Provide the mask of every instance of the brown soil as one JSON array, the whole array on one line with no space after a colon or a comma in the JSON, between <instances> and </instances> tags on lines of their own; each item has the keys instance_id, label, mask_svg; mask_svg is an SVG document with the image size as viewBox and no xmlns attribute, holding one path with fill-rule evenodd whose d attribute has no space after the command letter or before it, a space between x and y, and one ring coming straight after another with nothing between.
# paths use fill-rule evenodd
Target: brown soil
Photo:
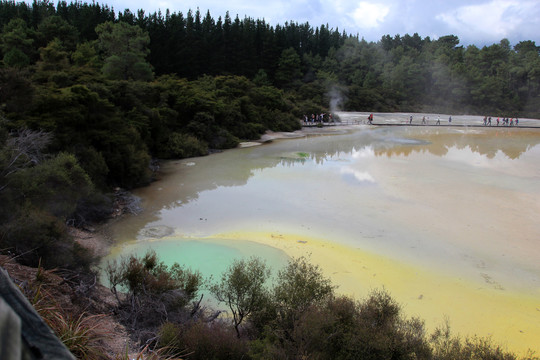
<instances>
[{"instance_id":1,"label":"brown soil","mask_svg":"<svg viewBox=\"0 0 540 360\"><path fill-rule=\"evenodd\" d=\"M93 252L94 255L100 257L107 255L108 249L111 243L109 238L100 231L94 229L84 230L72 227L68 228L68 232L74 239L77 243Z\"/></svg>"}]
</instances>

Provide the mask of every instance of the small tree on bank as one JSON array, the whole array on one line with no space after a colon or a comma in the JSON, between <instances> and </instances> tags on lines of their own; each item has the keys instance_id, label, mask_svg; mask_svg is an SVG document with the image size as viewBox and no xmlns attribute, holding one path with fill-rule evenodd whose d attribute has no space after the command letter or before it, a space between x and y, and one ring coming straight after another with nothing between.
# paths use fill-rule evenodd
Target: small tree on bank
<instances>
[{"instance_id":1,"label":"small tree on bank","mask_svg":"<svg viewBox=\"0 0 540 360\"><path fill-rule=\"evenodd\" d=\"M247 260L235 260L233 263L223 274L220 282L211 287L211 291L218 300L227 304L233 315L234 326L239 339L240 333L239 327L242 322L254 312L260 310L268 296L268 291L265 287L265 283L270 275L270 270L264 261L259 258L252 257Z\"/></svg>"}]
</instances>

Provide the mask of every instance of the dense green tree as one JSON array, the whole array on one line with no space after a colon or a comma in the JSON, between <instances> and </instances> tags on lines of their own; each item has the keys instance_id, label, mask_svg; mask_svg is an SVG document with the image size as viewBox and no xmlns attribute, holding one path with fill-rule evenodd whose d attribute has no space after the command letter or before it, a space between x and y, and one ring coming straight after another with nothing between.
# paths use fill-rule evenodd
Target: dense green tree
<instances>
[{"instance_id":1,"label":"dense green tree","mask_svg":"<svg viewBox=\"0 0 540 360\"><path fill-rule=\"evenodd\" d=\"M77 203L93 191L93 185L89 177L79 165L75 157L71 154L61 153L53 158L35 166L19 171L16 176L17 180L17 190L22 198L34 205L61 219L68 220L75 212Z\"/></svg>"},{"instance_id":2,"label":"dense green tree","mask_svg":"<svg viewBox=\"0 0 540 360\"><path fill-rule=\"evenodd\" d=\"M8 24L4 25L3 31L0 37L0 47L2 51L4 63L8 66L15 67L23 67L29 65L35 53L35 50L33 46L34 40L34 32L27 25L25 21L19 18L16 18L11 20Z\"/></svg>"},{"instance_id":3,"label":"dense green tree","mask_svg":"<svg viewBox=\"0 0 540 360\"><path fill-rule=\"evenodd\" d=\"M71 55L71 59L75 65L80 66L85 66L85 65L90 67L97 68L100 64L98 53L96 49L95 42L85 42L77 44L76 49Z\"/></svg>"},{"instance_id":4,"label":"dense green tree","mask_svg":"<svg viewBox=\"0 0 540 360\"><path fill-rule=\"evenodd\" d=\"M150 171L148 167L150 160L147 150L138 133L129 123L122 120L119 113L109 101L101 98L99 94L82 85L76 85L59 90L42 91L36 100L34 112L35 116L29 121L33 126L43 128L55 132L54 148L68 149L78 154L90 154L86 152L82 152L76 149L81 146L87 147L91 146L100 153L107 165L108 170L106 174L108 183L130 187L147 183L150 178ZM80 158L81 163L91 165L88 159ZM92 179L98 183L103 183L103 179Z\"/></svg>"},{"instance_id":5,"label":"dense green tree","mask_svg":"<svg viewBox=\"0 0 540 360\"><path fill-rule=\"evenodd\" d=\"M2 85L0 88L0 103L5 113L9 115L16 114L23 114L29 110L29 104L32 103L34 92L34 86L31 80L30 73L27 69L9 68L0 68L0 82Z\"/></svg>"},{"instance_id":6,"label":"dense green tree","mask_svg":"<svg viewBox=\"0 0 540 360\"><path fill-rule=\"evenodd\" d=\"M233 316L234 327L238 337L240 337L240 326L244 320L248 318L253 313L261 310L264 305L269 295L268 291L265 287L265 283L270 275L270 271L266 263L259 258L252 257L248 260L239 259L233 262L222 275L221 280L210 288L217 300L224 302L231 311Z\"/></svg>"},{"instance_id":7,"label":"dense green tree","mask_svg":"<svg viewBox=\"0 0 540 360\"><path fill-rule=\"evenodd\" d=\"M319 305L334 295L334 288L329 279L324 276L319 266L310 263L308 259L304 257L291 259L287 266L278 272L277 276L276 283L273 289L273 298L275 302L277 310L277 319L278 328L290 334L294 327L297 320L313 305Z\"/></svg>"},{"instance_id":8,"label":"dense green tree","mask_svg":"<svg viewBox=\"0 0 540 360\"><path fill-rule=\"evenodd\" d=\"M300 57L294 48L290 48L286 49L282 52L278 62L278 66L275 77L276 83L281 87L290 87L294 85L295 81L299 81L302 75L301 70L301 61Z\"/></svg>"},{"instance_id":9,"label":"dense green tree","mask_svg":"<svg viewBox=\"0 0 540 360\"><path fill-rule=\"evenodd\" d=\"M98 44L100 49L104 52L105 56L104 64L102 70L105 75L111 79L124 80L132 79L135 80L151 80L153 76L151 66L146 60L149 51L148 46L150 39L147 33L137 26L130 25L124 22L115 23L111 22L101 23L95 28L98 35Z\"/></svg>"},{"instance_id":10,"label":"dense green tree","mask_svg":"<svg viewBox=\"0 0 540 360\"><path fill-rule=\"evenodd\" d=\"M20 262L32 266L42 265L47 268L60 267L88 269L92 261L92 257L69 237L65 229L65 222L77 217L78 207L95 193L93 185L84 171L78 164L74 156L62 153L48 159L44 151L51 139L49 133L21 130L15 135L9 135L0 128L0 200L3 205L0 211L0 248L15 254Z\"/></svg>"},{"instance_id":11,"label":"dense green tree","mask_svg":"<svg viewBox=\"0 0 540 360\"><path fill-rule=\"evenodd\" d=\"M0 23L6 31L1 35L5 38L21 39L27 48L9 46L2 54L6 65L22 67L33 64L37 59L37 47L45 47L55 36L59 38L68 53L74 51L73 42L78 32L82 41L93 40L99 37L93 28L107 22L136 26L149 35L150 41L145 45L153 51L137 56L130 52L119 55L106 54L103 70L111 78L131 78L150 79L151 73L146 57L158 75L174 73L192 80L202 75L236 74L252 78L262 69L270 81L294 93L295 101L308 103L315 102L320 107L328 107L331 99L315 91L310 99L309 87L304 87L304 83L311 83L319 79L324 87L335 87L338 80L344 96L343 108L353 110L410 110L420 108L447 111L458 108L471 112L483 113L490 110L496 105L520 115L535 113L535 106L538 102L538 52L535 43L524 41L512 48L508 40L480 49L459 47L459 38L454 35L443 36L436 40L421 38L418 34L408 35L383 36L379 42L373 44L324 25L314 29L309 23L301 24L290 22L272 27L263 20L225 16L214 20L208 12L188 11L186 17L181 13L160 12L148 14L141 10L133 12L128 9L119 13L117 19L108 7L94 4L59 2L56 8L49 2L36 1L31 5L3 1L0 6ZM88 45L71 58L79 65L83 64L82 50L89 50ZM300 72L296 71L298 63L294 56L282 58L292 49L300 56ZM8 29L9 22L17 17L26 26L26 30L15 25ZM91 68L79 68L73 76L87 77ZM52 82L58 83L64 75L59 73ZM101 66L92 59L92 67ZM473 65L466 64L474 58Z\"/></svg>"},{"instance_id":12,"label":"dense green tree","mask_svg":"<svg viewBox=\"0 0 540 360\"><path fill-rule=\"evenodd\" d=\"M34 80L37 82L46 83L60 87L64 87L70 85L72 83L67 72L70 66L69 61L69 55L59 39L55 37L47 46L39 48L40 59L36 64L37 71L34 76Z\"/></svg>"},{"instance_id":13,"label":"dense green tree","mask_svg":"<svg viewBox=\"0 0 540 360\"><path fill-rule=\"evenodd\" d=\"M46 17L39 25L36 34L38 47L44 47L50 42L55 39L59 39L66 48L70 51L74 50L78 42L78 30L72 25L68 23L68 21L57 15Z\"/></svg>"}]
</instances>

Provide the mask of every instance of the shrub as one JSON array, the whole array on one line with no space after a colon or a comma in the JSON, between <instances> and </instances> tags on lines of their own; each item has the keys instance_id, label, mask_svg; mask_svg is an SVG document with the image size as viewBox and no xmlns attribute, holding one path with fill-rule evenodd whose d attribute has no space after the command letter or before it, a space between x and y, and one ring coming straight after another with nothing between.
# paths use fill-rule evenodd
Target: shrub
<instances>
[{"instance_id":1,"label":"shrub","mask_svg":"<svg viewBox=\"0 0 540 360\"><path fill-rule=\"evenodd\" d=\"M265 262L259 258L253 257L248 260L235 260L233 263L222 275L221 281L210 288L215 297L221 302L226 303L233 315L234 327L238 337L240 337L239 327L243 320L248 317L254 312L260 311L266 302L265 300L268 296L268 292L264 286L266 281L270 275L270 271Z\"/></svg>"},{"instance_id":2,"label":"shrub","mask_svg":"<svg viewBox=\"0 0 540 360\"><path fill-rule=\"evenodd\" d=\"M61 306L40 284L32 283L30 288L29 299L32 305L55 334L64 344L77 359L81 359L98 360L107 358L103 350L102 341L105 335L104 331L100 326L100 319L106 315L93 315L83 312L76 314L71 310ZM36 281L41 282L37 275L43 276L43 270L39 267L36 276Z\"/></svg>"},{"instance_id":3,"label":"shrub","mask_svg":"<svg viewBox=\"0 0 540 360\"><path fill-rule=\"evenodd\" d=\"M251 355L255 358L267 359L272 358L358 359L430 359L431 353L424 331L423 322L416 319L406 320L400 315L399 307L386 291L374 291L364 302L358 302L346 297L326 297L321 301L315 301L302 311L295 314L286 327L269 327L261 340L253 343Z\"/></svg>"},{"instance_id":4,"label":"shrub","mask_svg":"<svg viewBox=\"0 0 540 360\"><path fill-rule=\"evenodd\" d=\"M189 353L189 359L194 360L208 360L206 359L220 360L249 359L248 354L248 342L238 338L235 331L229 326L226 326L219 322L209 323L201 322L197 322L184 327L180 334L180 342L187 353Z\"/></svg>"},{"instance_id":5,"label":"shrub","mask_svg":"<svg viewBox=\"0 0 540 360\"><path fill-rule=\"evenodd\" d=\"M216 130L212 136L210 141L209 146L214 149L228 149L236 147L239 143L239 139L228 131L222 128L216 128Z\"/></svg>"},{"instance_id":6,"label":"shrub","mask_svg":"<svg viewBox=\"0 0 540 360\"><path fill-rule=\"evenodd\" d=\"M173 132L169 137L166 143L158 146L158 156L165 158L183 158L200 156L208 154L208 145L194 136L175 132Z\"/></svg>"},{"instance_id":7,"label":"shrub","mask_svg":"<svg viewBox=\"0 0 540 360\"><path fill-rule=\"evenodd\" d=\"M499 346L492 343L490 339L475 337L462 339L452 334L449 324L447 322L445 325L435 330L430 339L430 343L434 360L513 360L518 359L516 355L504 350ZM538 360L539 358L534 356L534 354L530 353L522 359Z\"/></svg>"},{"instance_id":8,"label":"shrub","mask_svg":"<svg viewBox=\"0 0 540 360\"><path fill-rule=\"evenodd\" d=\"M350 347L357 356L366 359L379 359L383 358L402 359L410 359L412 355L419 359L429 359L431 353L425 335L423 322L417 319L405 319L401 314L400 305L384 290L375 290L364 301L359 304L355 330L350 340Z\"/></svg>"},{"instance_id":9,"label":"shrub","mask_svg":"<svg viewBox=\"0 0 540 360\"><path fill-rule=\"evenodd\" d=\"M20 171L16 175L19 184L18 188L22 195L33 204L58 217L66 219L75 212L77 202L83 197L87 196L93 192L93 185L85 171L79 166L76 159L73 155L65 153L61 153L51 159L43 162L33 167Z\"/></svg>"},{"instance_id":10,"label":"shrub","mask_svg":"<svg viewBox=\"0 0 540 360\"><path fill-rule=\"evenodd\" d=\"M78 226L85 225L91 223L104 221L110 216L113 210L113 206L111 198L97 192L81 198L77 202L75 210L71 217L73 225Z\"/></svg>"},{"instance_id":11,"label":"shrub","mask_svg":"<svg viewBox=\"0 0 540 360\"><path fill-rule=\"evenodd\" d=\"M180 327L176 324L169 322L165 322L161 327L158 334L158 347L169 354L174 355L183 353L182 346L180 342Z\"/></svg>"},{"instance_id":12,"label":"shrub","mask_svg":"<svg viewBox=\"0 0 540 360\"><path fill-rule=\"evenodd\" d=\"M319 266L309 263L308 259L304 257L291 259L285 268L278 272L276 284L274 288L273 295L275 300L281 317L291 319L306 310L312 305L321 304L329 297L333 296L334 287L331 283L330 279L324 277Z\"/></svg>"},{"instance_id":13,"label":"shrub","mask_svg":"<svg viewBox=\"0 0 540 360\"><path fill-rule=\"evenodd\" d=\"M28 206L22 209L14 216L13 220L0 226L0 247L17 255L19 262L25 265L37 267L40 263L47 269L59 267L64 268L88 270L95 260L90 251L84 248L74 241L67 233L65 224L57 218L47 212Z\"/></svg>"},{"instance_id":14,"label":"shrub","mask_svg":"<svg viewBox=\"0 0 540 360\"><path fill-rule=\"evenodd\" d=\"M144 330L147 336L157 330L164 321L184 321L197 311L197 305L193 311L185 311L184 307L197 296L199 289L204 282L199 272L186 269L177 264L170 267L159 261L154 251L148 251L143 257L132 255L119 261L113 261L108 263L105 270L107 274L111 291L115 294L119 304L122 319L129 324L135 330ZM116 286L128 292L126 297L121 297Z\"/></svg>"},{"instance_id":15,"label":"shrub","mask_svg":"<svg viewBox=\"0 0 540 360\"><path fill-rule=\"evenodd\" d=\"M198 271L193 272L180 266L177 262L170 268L163 263L159 261L156 254L153 250L149 250L144 256L140 257L133 255L122 259L119 264L117 261L108 262L106 270L110 285L115 294L117 285L123 286L132 296L136 296L142 293L153 295L159 295L171 290L179 289L183 290L186 301L192 300L196 295L202 283L202 277Z\"/></svg>"}]
</instances>

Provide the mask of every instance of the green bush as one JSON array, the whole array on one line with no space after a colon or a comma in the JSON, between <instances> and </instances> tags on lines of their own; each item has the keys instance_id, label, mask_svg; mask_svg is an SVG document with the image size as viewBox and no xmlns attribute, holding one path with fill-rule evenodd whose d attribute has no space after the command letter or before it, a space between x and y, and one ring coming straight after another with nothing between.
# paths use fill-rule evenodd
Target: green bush
<instances>
[{"instance_id":1,"label":"green bush","mask_svg":"<svg viewBox=\"0 0 540 360\"><path fill-rule=\"evenodd\" d=\"M168 141L164 144L159 145L158 150L158 157L169 159L172 158L183 158L207 155L208 153L208 145L194 136L175 132L169 136Z\"/></svg>"},{"instance_id":2,"label":"green bush","mask_svg":"<svg viewBox=\"0 0 540 360\"><path fill-rule=\"evenodd\" d=\"M214 149L228 149L236 147L240 142L238 138L230 133L226 130L222 128L217 128L212 136L210 141L209 146Z\"/></svg>"},{"instance_id":3,"label":"green bush","mask_svg":"<svg viewBox=\"0 0 540 360\"><path fill-rule=\"evenodd\" d=\"M180 341L180 327L176 324L169 322L165 322L161 327L158 334L158 342L157 344L159 348L163 348L167 350L167 352L173 354L182 352Z\"/></svg>"},{"instance_id":4,"label":"green bush","mask_svg":"<svg viewBox=\"0 0 540 360\"><path fill-rule=\"evenodd\" d=\"M449 323L446 323L445 325L435 330L430 339L431 349L434 360L515 360L519 358L516 355L504 350L499 346L493 343L490 339L475 337L462 339L458 336L452 334ZM530 352L522 359L533 360L538 360L539 358Z\"/></svg>"},{"instance_id":5,"label":"green bush","mask_svg":"<svg viewBox=\"0 0 540 360\"><path fill-rule=\"evenodd\" d=\"M38 206L45 211L55 216L67 220L75 211L79 200L90 195L94 191L92 182L86 173L79 165L76 159L73 155L65 153L61 153L51 159L43 162L35 166L19 171L16 176L19 191L24 198L35 206Z\"/></svg>"},{"instance_id":6,"label":"green bush","mask_svg":"<svg viewBox=\"0 0 540 360\"><path fill-rule=\"evenodd\" d=\"M239 339L236 335L235 331L230 327L218 322L209 323L201 322L196 322L183 328L180 335L180 340L181 346L189 355L189 360L222 360L249 359L248 354L248 344L246 340Z\"/></svg>"},{"instance_id":7,"label":"green bush","mask_svg":"<svg viewBox=\"0 0 540 360\"><path fill-rule=\"evenodd\" d=\"M248 260L235 260L231 266L223 273L220 282L215 284L210 287L211 291L218 300L226 304L232 312L234 326L238 337L240 338L240 331L239 327L244 319L248 319L251 314L262 310L269 295L265 283L268 279L270 275L270 270L264 261L257 257L253 257Z\"/></svg>"},{"instance_id":8,"label":"green bush","mask_svg":"<svg viewBox=\"0 0 540 360\"><path fill-rule=\"evenodd\" d=\"M169 267L159 260L155 252L150 250L142 257L132 255L126 258L122 258L120 262L116 261L109 262L106 267L106 271L112 291L117 295L117 285L127 291L131 299L141 297L147 297L152 298L161 296L165 293L177 290L181 291L177 294L172 294L174 301L170 302L176 308L179 304L183 306L196 297L200 288L203 284L203 279L201 275L198 271L192 271L183 267L176 263Z\"/></svg>"},{"instance_id":9,"label":"green bush","mask_svg":"<svg viewBox=\"0 0 540 360\"><path fill-rule=\"evenodd\" d=\"M67 233L64 223L54 216L42 210L30 207L25 207L15 214L12 220L0 226L0 248L17 256L18 261L23 264L36 267L40 264L45 268L67 268L88 270L95 259L88 250L76 243Z\"/></svg>"}]
</instances>

